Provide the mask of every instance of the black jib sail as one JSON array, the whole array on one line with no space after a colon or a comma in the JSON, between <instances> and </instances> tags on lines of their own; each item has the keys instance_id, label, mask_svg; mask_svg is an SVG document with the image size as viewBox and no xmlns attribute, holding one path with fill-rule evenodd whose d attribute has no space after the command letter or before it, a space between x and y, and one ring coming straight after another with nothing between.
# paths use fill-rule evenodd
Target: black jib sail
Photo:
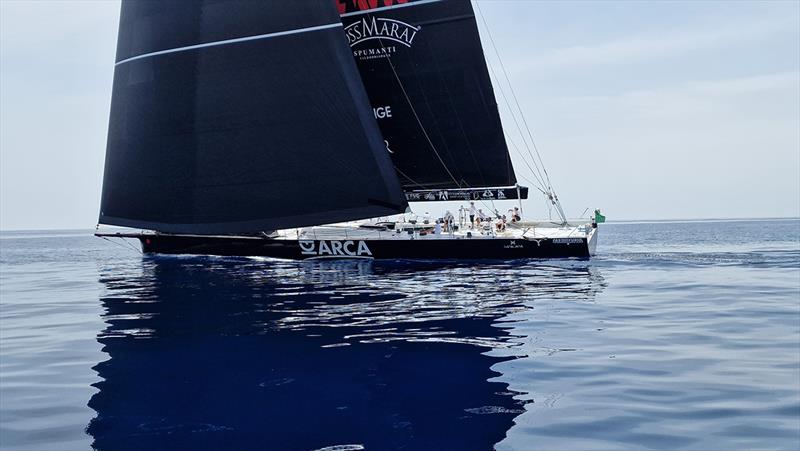
<instances>
[{"instance_id":1,"label":"black jib sail","mask_svg":"<svg viewBox=\"0 0 800 451\"><path fill-rule=\"evenodd\" d=\"M407 190L513 186L516 180L509 156L479 36L473 9L469 0L330 0L337 2L348 40L357 63L379 125L403 186Z\"/></svg>"},{"instance_id":2,"label":"black jib sail","mask_svg":"<svg viewBox=\"0 0 800 451\"><path fill-rule=\"evenodd\" d=\"M404 211L407 204L345 38L335 4L330 1L298 1L202 0L151 2L125 1L122 5L100 217L100 223L176 233L220 234L252 232L381 216Z\"/></svg>"}]
</instances>

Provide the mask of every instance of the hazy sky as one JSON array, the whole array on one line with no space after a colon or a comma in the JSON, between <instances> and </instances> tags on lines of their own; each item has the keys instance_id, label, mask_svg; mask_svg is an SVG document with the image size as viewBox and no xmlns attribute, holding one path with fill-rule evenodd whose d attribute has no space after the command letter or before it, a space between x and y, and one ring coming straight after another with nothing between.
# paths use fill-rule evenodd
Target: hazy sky
<instances>
[{"instance_id":1,"label":"hazy sky","mask_svg":"<svg viewBox=\"0 0 800 451\"><path fill-rule=\"evenodd\" d=\"M612 219L800 216L800 1L640 2L481 0L481 7L568 216L576 216L588 207L600 207ZM119 8L117 1L28 1L0 0L0 225L1 229L93 227L97 218L104 157ZM547 216L543 201L535 197L525 203L528 216ZM531 178L529 169L514 155L519 178ZM520 141L504 107L500 104L508 133ZM486 36L483 44L491 64L500 71Z\"/></svg>"}]
</instances>

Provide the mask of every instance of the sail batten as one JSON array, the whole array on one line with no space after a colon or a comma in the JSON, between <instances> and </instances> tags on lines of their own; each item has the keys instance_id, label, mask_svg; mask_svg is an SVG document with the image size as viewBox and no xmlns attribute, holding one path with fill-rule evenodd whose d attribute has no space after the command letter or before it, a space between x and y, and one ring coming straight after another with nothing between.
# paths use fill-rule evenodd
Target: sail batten
<instances>
[{"instance_id":1,"label":"sail batten","mask_svg":"<svg viewBox=\"0 0 800 451\"><path fill-rule=\"evenodd\" d=\"M139 59L161 55L221 45L225 45L256 40L285 36L293 34L317 31L332 28L338 28L344 26L340 23L334 23L309 27L300 29L288 30L258 35L223 40L162 50L148 53L127 58L114 64L118 65Z\"/></svg>"},{"instance_id":2,"label":"sail batten","mask_svg":"<svg viewBox=\"0 0 800 451\"><path fill-rule=\"evenodd\" d=\"M235 234L347 221L403 212L407 204L342 30L335 4L328 2L255 2L244 0L203 0L188 2L123 2L113 89L100 218L100 223L175 233Z\"/></svg>"}]
</instances>

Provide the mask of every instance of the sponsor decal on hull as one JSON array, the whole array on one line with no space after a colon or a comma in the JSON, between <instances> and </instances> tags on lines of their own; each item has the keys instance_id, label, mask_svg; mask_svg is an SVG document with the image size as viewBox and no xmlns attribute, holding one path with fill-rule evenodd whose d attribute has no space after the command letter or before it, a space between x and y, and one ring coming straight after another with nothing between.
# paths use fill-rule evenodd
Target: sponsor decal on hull
<instances>
[{"instance_id":1,"label":"sponsor decal on hull","mask_svg":"<svg viewBox=\"0 0 800 451\"><path fill-rule=\"evenodd\" d=\"M555 244L579 244L583 243L583 239L579 238L555 238L551 241Z\"/></svg>"},{"instance_id":2,"label":"sponsor decal on hull","mask_svg":"<svg viewBox=\"0 0 800 451\"><path fill-rule=\"evenodd\" d=\"M520 249L524 247L522 243L517 243L517 241L513 240L512 239L509 243L503 246L504 249Z\"/></svg>"},{"instance_id":3,"label":"sponsor decal on hull","mask_svg":"<svg viewBox=\"0 0 800 451\"><path fill-rule=\"evenodd\" d=\"M318 241L312 240L300 240L298 243L302 255L313 256L330 256L353 257L372 257L372 252L364 241L355 241L349 240L345 241L327 240L322 240Z\"/></svg>"}]
</instances>

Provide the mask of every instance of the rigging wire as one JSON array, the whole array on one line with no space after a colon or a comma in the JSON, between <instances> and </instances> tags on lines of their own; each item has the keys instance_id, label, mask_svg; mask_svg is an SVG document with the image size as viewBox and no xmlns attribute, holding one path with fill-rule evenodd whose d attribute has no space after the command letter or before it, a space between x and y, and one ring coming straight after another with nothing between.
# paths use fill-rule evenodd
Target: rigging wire
<instances>
[{"instance_id":1,"label":"rigging wire","mask_svg":"<svg viewBox=\"0 0 800 451\"><path fill-rule=\"evenodd\" d=\"M536 173L526 158L522 155L520 150L516 143L509 134L506 133L505 135L508 142L510 142L520 155L523 162L530 169L533 176L538 182L533 182L528 179L524 176L520 174L522 178L526 179L527 182L531 184L537 189L546 195L546 184L540 180Z\"/></svg>"},{"instance_id":2,"label":"rigging wire","mask_svg":"<svg viewBox=\"0 0 800 451\"><path fill-rule=\"evenodd\" d=\"M395 78L419 126L431 148L442 166L458 188L462 188L462 186L454 176L440 155L431 139L418 114L395 68L390 56L387 56L386 59L389 64ZM487 204L484 199L476 199L484 205L488 209L493 212L495 210L492 205ZM383 39L379 38L377 40L385 52L385 47L383 43ZM415 182L409 178L414 183L421 186L419 183ZM466 188L470 188L468 185Z\"/></svg>"},{"instance_id":3,"label":"rigging wire","mask_svg":"<svg viewBox=\"0 0 800 451\"><path fill-rule=\"evenodd\" d=\"M394 164L394 169L402 176L421 189L425 190L429 190L430 188L414 180L398 167Z\"/></svg>"},{"instance_id":4,"label":"rigging wire","mask_svg":"<svg viewBox=\"0 0 800 451\"><path fill-rule=\"evenodd\" d=\"M542 158L529 127L523 111L520 105L514 89L492 35L484 14L481 9L479 0L474 0L480 15L491 44L501 68L515 104L526 130L528 136L535 151L536 156L535 158L531 152L521 128L512 109L499 80L493 68L489 65L490 69L496 80L499 88L509 110L530 155L537 170L541 165L540 178L547 181L547 196L553 206L555 206L563 222L567 222L558 198L556 194Z\"/></svg>"},{"instance_id":5,"label":"rigging wire","mask_svg":"<svg viewBox=\"0 0 800 451\"><path fill-rule=\"evenodd\" d=\"M127 250L131 250L132 249L136 252L143 255L143 252L139 249L132 245L126 240L123 237L122 242L126 244L124 244L114 241L110 240L109 238L104 236L100 236L103 240L107 241L115 245L120 246Z\"/></svg>"},{"instance_id":6,"label":"rigging wire","mask_svg":"<svg viewBox=\"0 0 800 451\"><path fill-rule=\"evenodd\" d=\"M434 153L442 166L458 188L472 188L469 186L462 186L454 176L440 155L431 139L418 114L398 74L390 56L385 57L391 68L396 81L397 81L406 100L422 132ZM471 200L479 200L483 205L492 212L498 211L494 206L494 199L491 199L491 206L482 198ZM409 177L400 170L400 174L407 178L413 183L418 186L424 186ZM385 47L383 43L383 39L377 38L378 41L385 52Z\"/></svg>"},{"instance_id":7,"label":"rigging wire","mask_svg":"<svg viewBox=\"0 0 800 451\"><path fill-rule=\"evenodd\" d=\"M387 54L386 60L389 64L405 98L408 103L417 122L431 148L444 169L456 185L461 189L461 185L452 173L438 152L421 120L408 95L405 88L398 75L390 56ZM383 43L383 39L379 38L377 39L385 53L385 47Z\"/></svg>"},{"instance_id":8,"label":"rigging wire","mask_svg":"<svg viewBox=\"0 0 800 451\"><path fill-rule=\"evenodd\" d=\"M551 185L548 173L542 159L534 140L523 111L520 105L514 89L494 40L484 14L483 13L480 6L479 0L476 0L476 5L493 49L494 50L513 99L524 125L529 138L538 158L541 168L545 175L549 185Z\"/></svg>"},{"instance_id":9,"label":"rigging wire","mask_svg":"<svg viewBox=\"0 0 800 451\"><path fill-rule=\"evenodd\" d=\"M537 179L546 180L546 178L543 174L536 159L531 151L528 142L520 124L508 98L501 82L495 71L493 66L487 63L490 72L499 90L510 115L522 139L528 153L535 166L535 170L531 169ZM502 61L499 56L499 53L492 39L488 24L476 0L476 5L480 14L484 28L492 41L493 46L496 55L502 67ZM527 161L524 154L517 148L520 156L530 169L530 165ZM543 181L542 185L549 185Z\"/></svg>"}]
</instances>

